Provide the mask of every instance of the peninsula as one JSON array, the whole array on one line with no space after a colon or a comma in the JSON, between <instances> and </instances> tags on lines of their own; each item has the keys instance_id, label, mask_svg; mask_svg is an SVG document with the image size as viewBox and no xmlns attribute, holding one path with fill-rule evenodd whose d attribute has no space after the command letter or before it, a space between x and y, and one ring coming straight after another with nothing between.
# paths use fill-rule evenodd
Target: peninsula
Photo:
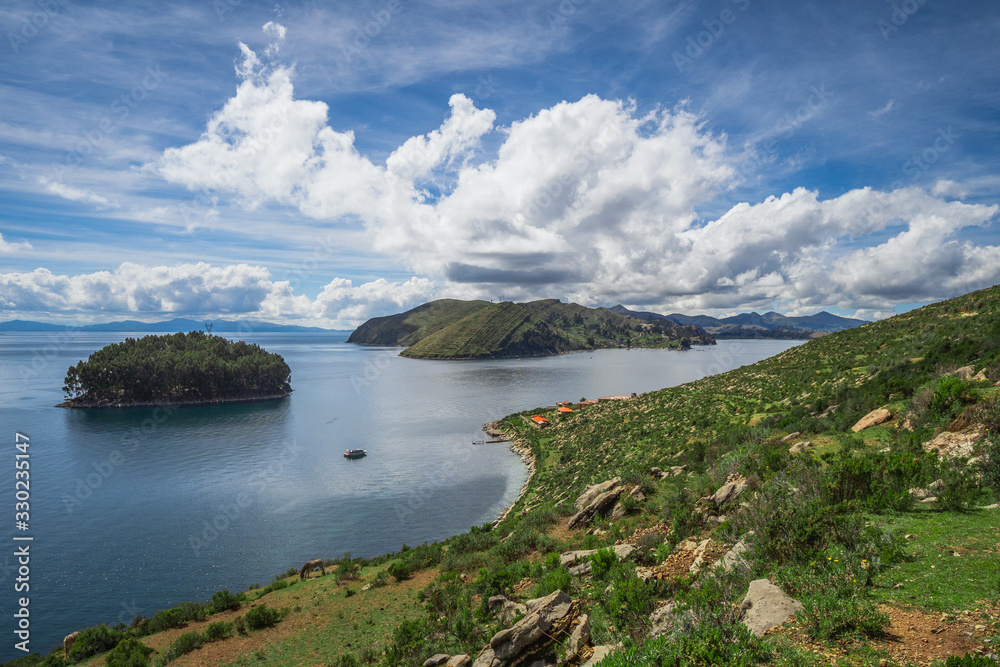
<instances>
[{"instance_id":1,"label":"peninsula","mask_svg":"<svg viewBox=\"0 0 1000 667\"><path fill-rule=\"evenodd\" d=\"M353 332L347 342L365 345L406 346L401 356L429 359L476 359L539 356L604 348L648 348L685 349L695 344L710 345L715 343L714 338L697 325L680 325L670 321L650 322L602 308L590 308L573 303L563 303L554 298L524 303L450 300L444 299L427 303L400 314L370 319Z\"/></svg>"},{"instance_id":2,"label":"peninsula","mask_svg":"<svg viewBox=\"0 0 1000 667\"><path fill-rule=\"evenodd\" d=\"M253 401L283 398L291 394L290 369L281 356L267 351L258 346L196 331L188 333L132 338L102 348L68 369L63 389L68 399L56 407L72 408L119 407L174 404L189 405Z\"/></svg>"}]
</instances>

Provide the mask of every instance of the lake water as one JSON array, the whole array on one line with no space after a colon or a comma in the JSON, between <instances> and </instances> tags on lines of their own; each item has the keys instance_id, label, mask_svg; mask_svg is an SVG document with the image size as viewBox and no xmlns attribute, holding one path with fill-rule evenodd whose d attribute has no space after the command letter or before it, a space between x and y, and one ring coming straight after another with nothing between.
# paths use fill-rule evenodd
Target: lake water
<instances>
[{"instance_id":1,"label":"lake water","mask_svg":"<svg viewBox=\"0 0 1000 667\"><path fill-rule=\"evenodd\" d=\"M447 537L492 520L516 498L526 478L525 466L504 444L471 445L485 438L480 426L507 414L560 401L646 391L682 383L763 359L795 345L797 341L726 341L685 352L657 350L607 350L536 359L458 362L413 360L396 356L398 349L368 348L345 344L346 334L262 333L243 337L283 356L292 370L293 395L285 400L262 403L169 409L57 410L66 368L103 346L127 337L117 333L0 333L0 412L5 448L3 505L9 522L0 534L9 546L0 552L0 615L3 619L0 661L19 656L11 641L18 595L14 591L17 567L14 535L31 536L30 589L31 650L46 653L71 631L102 622L116 624L186 600L207 600L217 589L244 590L252 583L268 584L275 574L314 558L334 558L346 552L368 557ZM30 437L30 530L19 533L14 523L15 432ZM341 454L351 447L368 449L368 458L348 462Z\"/></svg>"}]
</instances>

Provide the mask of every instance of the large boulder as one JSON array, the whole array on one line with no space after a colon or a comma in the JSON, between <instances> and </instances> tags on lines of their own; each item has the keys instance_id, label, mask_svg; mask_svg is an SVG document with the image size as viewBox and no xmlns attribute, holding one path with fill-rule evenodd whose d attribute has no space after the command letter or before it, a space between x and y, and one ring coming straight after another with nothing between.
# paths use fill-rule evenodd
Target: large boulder
<instances>
[{"instance_id":1,"label":"large boulder","mask_svg":"<svg viewBox=\"0 0 1000 667\"><path fill-rule=\"evenodd\" d=\"M885 408L880 408L872 411L863 417L851 427L852 432L857 433L870 427L889 421L892 417L891 412Z\"/></svg>"},{"instance_id":2,"label":"large boulder","mask_svg":"<svg viewBox=\"0 0 1000 667\"><path fill-rule=\"evenodd\" d=\"M527 663L532 656L547 649L558 636L563 634L572 624L575 612L573 601L562 590L558 590L548 596L527 602L527 615L511 627L500 631L490 641L489 646L482 651L474 663L473 667L512 667Z\"/></svg>"},{"instance_id":3,"label":"large boulder","mask_svg":"<svg viewBox=\"0 0 1000 667\"><path fill-rule=\"evenodd\" d=\"M653 638L670 634L673 630L676 619L675 609L676 605L672 600L665 605L654 610L650 617L650 636Z\"/></svg>"},{"instance_id":4,"label":"large boulder","mask_svg":"<svg viewBox=\"0 0 1000 667\"><path fill-rule=\"evenodd\" d=\"M941 456L951 458L972 457L975 446L984 436L983 432L977 427L958 432L943 432L924 444L923 449L928 452L936 451Z\"/></svg>"},{"instance_id":5,"label":"large boulder","mask_svg":"<svg viewBox=\"0 0 1000 667\"><path fill-rule=\"evenodd\" d=\"M604 482L586 487L583 492L574 503L575 508L578 512L591 503L595 499L602 494L610 490L620 483L620 477L616 477Z\"/></svg>"},{"instance_id":6,"label":"large boulder","mask_svg":"<svg viewBox=\"0 0 1000 667\"><path fill-rule=\"evenodd\" d=\"M798 611L803 610L803 605L787 595L779 588L766 579L759 579L751 582L748 592L741 603L742 621L756 636L760 637L768 630L781 624Z\"/></svg>"},{"instance_id":7,"label":"large boulder","mask_svg":"<svg viewBox=\"0 0 1000 667\"><path fill-rule=\"evenodd\" d=\"M568 523L568 527L572 529L576 527L588 524L598 515L605 515L611 510L625 489L619 486L616 478L614 485L607 490L599 494L582 507L578 512L571 517ZM588 495L587 491L581 498Z\"/></svg>"},{"instance_id":8,"label":"large boulder","mask_svg":"<svg viewBox=\"0 0 1000 667\"><path fill-rule=\"evenodd\" d=\"M737 498L745 492L748 487L747 480L743 477L738 475L727 478L727 482L713 494L709 496L701 498L699 502L710 509L719 509L725 504Z\"/></svg>"}]
</instances>

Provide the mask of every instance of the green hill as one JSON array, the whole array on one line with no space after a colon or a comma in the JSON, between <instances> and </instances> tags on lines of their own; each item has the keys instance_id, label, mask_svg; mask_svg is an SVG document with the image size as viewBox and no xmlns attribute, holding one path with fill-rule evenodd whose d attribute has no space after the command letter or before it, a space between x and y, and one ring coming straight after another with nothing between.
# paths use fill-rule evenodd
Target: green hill
<instances>
[{"instance_id":1,"label":"green hill","mask_svg":"<svg viewBox=\"0 0 1000 667\"><path fill-rule=\"evenodd\" d=\"M488 301L465 301L450 299L440 299L416 307L403 313L370 319L356 329L346 342L366 345L389 346L408 346L441 329L460 320L469 315L490 305Z\"/></svg>"},{"instance_id":2,"label":"green hill","mask_svg":"<svg viewBox=\"0 0 1000 667\"><path fill-rule=\"evenodd\" d=\"M481 301L439 300L397 315L372 319L360 326L347 341L366 344L409 346L401 355L415 358L450 359L503 358L526 356L539 356L609 347L641 347L684 348L691 344L713 344L714 339L697 326L677 325L671 322L646 322L601 308L596 309L552 299L517 304L508 302L493 304Z\"/></svg>"},{"instance_id":3,"label":"green hill","mask_svg":"<svg viewBox=\"0 0 1000 667\"><path fill-rule=\"evenodd\" d=\"M135 637L165 658L182 642L181 625L204 644L186 664L269 665L332 664L340 667L418 665L439 654L479 656L506 644L526 610L489 605L498 594L518 605L562 590L571 600L572 624L587 615L590 639L573 639L567 626L554 623L532 636L530 655L518 654L500 664L563 664L571 645L583 645L572 666L587 660L596 646L611 647L602 667L634 665L911 666L988 667L1000 641L1000 508L1000 362L1000 287L994 287L802 344L762 362L677 387L581 408L565 417L549 406L509 416L494 425L533 460L534 475L504 520L449 539L331 568L333 575L301 581L287 573L268 586L247 591L234 611L191 602L122 628L96 652L126 637ZM744 627L744 595L759 580L768 580L803 605L793 617L758 637ZM618 478L617 511L574 524L575 502L586 487ZM249 627L250 614L264 605L279 610L276 627ZM729 567L712 567L724 552L741 543L745 550ZM858 421L881 408L884 422L861 429ZM17 665L63 665L58 649L45 663L25 658ZM522 418L544 414L552 426L536 429ZM727 482L742 489L735 498L718 500ZM494 311L524 325L510 306ZM612 547L635 549L620 563ZM598 550L571 563L575 550ZM527 306L542 313L552 307L538 301ZM101 653L82 664L105 664ZM969 449L949 453L950 442Z\"/></svg>"}]
</instances>

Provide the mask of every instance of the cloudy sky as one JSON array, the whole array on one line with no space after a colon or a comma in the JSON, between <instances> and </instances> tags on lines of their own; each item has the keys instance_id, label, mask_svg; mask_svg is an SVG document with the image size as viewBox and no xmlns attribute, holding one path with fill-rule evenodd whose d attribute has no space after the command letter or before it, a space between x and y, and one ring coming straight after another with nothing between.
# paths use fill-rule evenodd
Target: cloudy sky
<instances>
[{"instance_id":1,"label":"cloudy sky","mask_svg":"<svg viewBox=\"0 0 1000 667\"><path fill-rule=\"evenodd\" d=\"M752 310L807 314L823 309L870 319L1000 282L1000 1L912 0L647 2L403 0L310 3L239 0L97 3L74 0L6 0L0 11L0 318L74 323L181 316L261 319L342 328L436 298L560 298L590 305L625 305L664 312L724 314Z\"/></svg>"}]
</instances>

